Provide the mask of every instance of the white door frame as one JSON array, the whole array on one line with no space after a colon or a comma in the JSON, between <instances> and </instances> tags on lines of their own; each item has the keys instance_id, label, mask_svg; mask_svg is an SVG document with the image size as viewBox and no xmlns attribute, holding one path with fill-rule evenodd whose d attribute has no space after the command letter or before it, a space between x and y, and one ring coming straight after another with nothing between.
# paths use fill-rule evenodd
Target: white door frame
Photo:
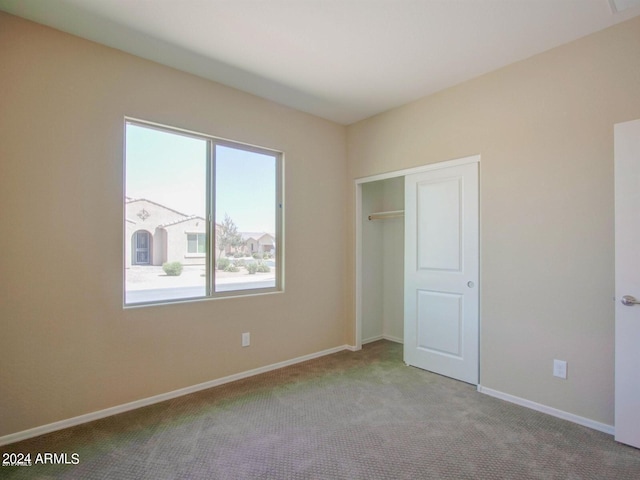
<instances>
[{"instance_id":1,"label":"white door frame","mask_svg":"<svg viewBox=\"0 0 640 480\"><path fill-rule=\"evenodd\" d=\"M363 240L362 235L362 190L363 184L418 173L472 163L480 163L481 158L480 154L467 157L434 163L412 168L406 169L355 179L355 266L356 270L355 277L355 341L354 350L360 350L362 346L362 265L363 260L362 255L362 244ZM481 272L481 263L479 257L479 267ZM481 330L479 330L479 342L481 337ZM481 231L481 224L479 221L479 228ZM479 323L481 315L479 310Z\"/></svg>"}]
</instances>

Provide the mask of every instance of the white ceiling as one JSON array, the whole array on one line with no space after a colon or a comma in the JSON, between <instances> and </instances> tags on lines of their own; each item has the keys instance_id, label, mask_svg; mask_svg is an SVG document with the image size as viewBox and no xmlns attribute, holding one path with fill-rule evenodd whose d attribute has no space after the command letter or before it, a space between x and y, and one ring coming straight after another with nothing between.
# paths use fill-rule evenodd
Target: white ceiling
<instances>
[{"instance_id":1,"label":"white ceiling","mask_svg":"<svg viewBox=\"0 0 640 480\"><path fill-rule=\"evenodd\" d=\"M640 0L128 0L0 0L0 9L254 94L344 124L348 124L400 105L602 29L640 14Z\"/></svg>"}]
</instances>

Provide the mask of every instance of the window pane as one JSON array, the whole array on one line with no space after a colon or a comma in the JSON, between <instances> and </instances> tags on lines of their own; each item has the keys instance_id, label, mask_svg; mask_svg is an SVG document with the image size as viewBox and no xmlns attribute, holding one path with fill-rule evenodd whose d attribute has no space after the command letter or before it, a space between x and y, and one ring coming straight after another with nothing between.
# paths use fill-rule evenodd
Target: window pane
<instances>
[{"instance_id":1,"label":"window pane","mask_svg":"<svg viewBox=\"0 0 640 480\"><path fill-rule=\"evenodd\" d=\"M206 253L207 146L206 140L128 122L126 126L125 181L125 304L131 304L172 300L205 296L207 283L206 272L207 258L197 253ZM182 271L163 268L163 264L176 262L183 266ZM193 232L185 243L185 231Z\"/></svg>"},{"instance_id":2,"label":"window pane","mask_svg":"<svg viewBox=\"0 0 640 480\"><path fill-rule=\"evenodd\" d=\"M268 288L274 288L276 284L276 250L277 156L220 145L216 145L215 154L216 255L218 260L215 275L215 292ZM229 261L219 261L226 257Z\"/></svg>"},{"instance_id":3,"label":"window pane","mask_svg":"<svg viewBox=\"0 0 640 480\"><path fill-rule=\"evenodd\" d=\"M202 254L206 252L206 234L198 234L197 237L197 241L198 245L197 248L197 252Z\"/></svg>"},{"instance_id":4,"label":"window pane","mask_svg":"<svg viewBox=\"0 0 640 480\"><path fill-rule=\"evenodd\" d=\"M188 234L187 237L187 249L188 253L196 253L198 250L198 239L197 235L192 234Z\"/></svg>"},{"instance_id":5,"label":"window pane","mask_svg":"<svg viewBox=\"0 0 640 480\"><path fill-rule=\"evenodd\" d=\"M196 134L191 134L134 121L126 121L125 182L125 304L150 304L212 296L224 296L224 292L241 293L251 290L273 290L281 286L279 248L281 221L280 189L281 161L280 154Z\"/></svg>"}]
</instances>

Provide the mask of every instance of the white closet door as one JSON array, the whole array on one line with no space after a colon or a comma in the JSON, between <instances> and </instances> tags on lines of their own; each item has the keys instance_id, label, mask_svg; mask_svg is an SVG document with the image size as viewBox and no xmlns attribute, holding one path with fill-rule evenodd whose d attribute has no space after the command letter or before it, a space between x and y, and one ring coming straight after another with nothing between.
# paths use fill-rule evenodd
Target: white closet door
<instances>
[{"instance_id":1,"label":"white closet door","mask_svg":"<svg viewBox=\"0 0 640 480\"><path fill-rule=\"evenodd\" d=\"M478 163L470 163L405 176L405 300L404 359L407 364L431 371L473 384L479 384L479 297L478 293L479 267L478 208Z\"/></svg>"}]
</instances>

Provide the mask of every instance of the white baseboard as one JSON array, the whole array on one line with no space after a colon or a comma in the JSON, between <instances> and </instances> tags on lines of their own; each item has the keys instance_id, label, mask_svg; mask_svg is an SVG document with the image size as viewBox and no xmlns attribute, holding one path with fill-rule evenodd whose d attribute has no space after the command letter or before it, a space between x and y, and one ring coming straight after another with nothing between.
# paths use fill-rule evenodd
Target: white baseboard
<instances>
[{"instance_id":1,"label":"white baseboard","mask_svg":"<svg viewBox=\"0 0 640 480\"><path fill-rule=\"evenodd\" d=\"M329 349L247 371L191 386L101 410L14 433L0 437L0 446L9 444L96 420L143 407L228 383L317 358L346 350L355 351L355 347L344 345Z\"/></svg>"},{"instance_id":2,"label":"white baseboard","mask_svg":"<svg viewBox=\"0 0 640 480\"><path fill-rule=\"evenodd\" d=\"M525 399L485 387L478 385L477 388L478 392L512 403L525 407L559 418L609 434L614 435L615 431L615 427L573 414Z\"/></svg>"},{"instance_id":3,"label":"white baseboard","mask_svg":"<svg viewBox=\"0 0 640 480\"><path fill-rule=\"evenodd\" d=\"M403 339L396 337L388 335L380 335L373 337L368 338L361 341L362 345L369 343L370 343L381 340L386 340L391 341L397 343L403 344Z\"/></svg>"},{"instance_id":4,"label":"white baseboard","mask_svg":"<svg viewBox=\"0 0 640 480\"><path fill-rule=\"evenodd\" d=\"M389 335L383 335L383 338L389 341L390 341L397 343L402 344L404 343L404 339Z\"/></svg>"},{"instance_id":5,"label":"white baseboard","mask_svg":"<svg viewBox=\"0 0 640 480\"><path fill-rule=\"evenodd\" d=\"M380 335L372 337L365 339L363 339L361 343L363 345L377 341L384 339L384 337L383 335Z\"/></svg>"}]
</instances>

